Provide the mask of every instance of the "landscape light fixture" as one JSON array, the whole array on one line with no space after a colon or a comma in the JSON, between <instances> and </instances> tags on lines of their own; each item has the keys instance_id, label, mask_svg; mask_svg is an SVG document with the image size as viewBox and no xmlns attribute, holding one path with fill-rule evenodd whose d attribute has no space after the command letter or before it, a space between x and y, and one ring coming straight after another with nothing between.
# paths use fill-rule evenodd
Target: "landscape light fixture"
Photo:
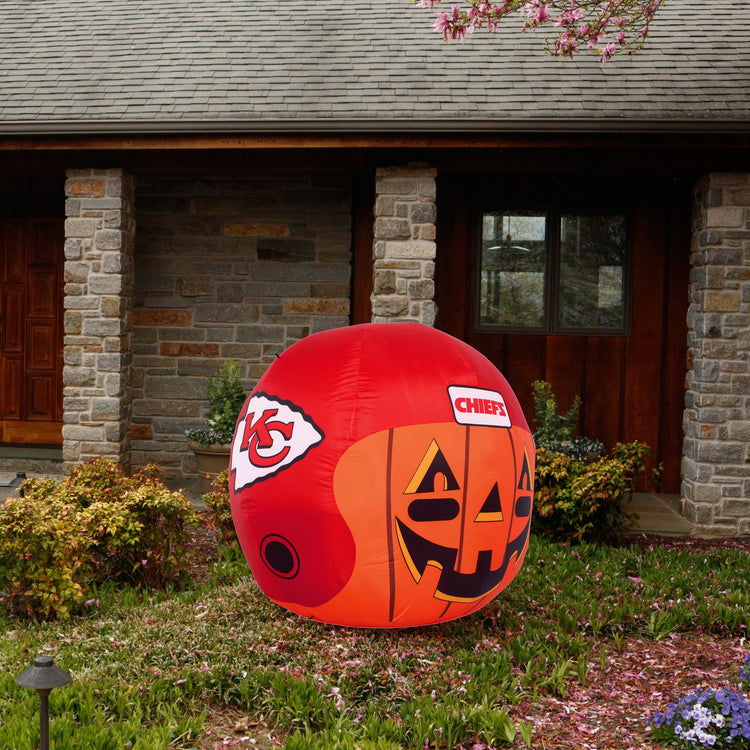
<instances>
[{"instance_id":1,"label":"landscape light fixture","mask_svg":"<svg viewBox=\"0 0 750 750\"><path fill-rule=\"evenodd\" d=\"M71 682L71 677L69 673L55 666L52 658L48 656L39 656L34 659L33 665L18 676L15 681L19 686L33 689L38 692L40 700L40 750L49 750L49 723L48 698L52 689L63 686Z\"/></svg>"}]
</instances>

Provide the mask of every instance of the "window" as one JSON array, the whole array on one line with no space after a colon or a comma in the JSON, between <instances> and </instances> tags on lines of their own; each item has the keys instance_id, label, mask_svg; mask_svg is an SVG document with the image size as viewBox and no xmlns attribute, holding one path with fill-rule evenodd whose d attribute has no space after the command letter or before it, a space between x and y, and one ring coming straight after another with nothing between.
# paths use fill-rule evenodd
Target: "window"
<instances>
[{"instance_id":1,"label":"window","mask_svg":"<svg viewBox=\"0 0 750 750\"><path fill-rule=\"evenodd\" d=\"M514 210L482 214L476 297L475 323L479 330L517 331L622 335L629 333L629 260L627 218L623 213L596 214Z\"/></svg>"}]
</instances>

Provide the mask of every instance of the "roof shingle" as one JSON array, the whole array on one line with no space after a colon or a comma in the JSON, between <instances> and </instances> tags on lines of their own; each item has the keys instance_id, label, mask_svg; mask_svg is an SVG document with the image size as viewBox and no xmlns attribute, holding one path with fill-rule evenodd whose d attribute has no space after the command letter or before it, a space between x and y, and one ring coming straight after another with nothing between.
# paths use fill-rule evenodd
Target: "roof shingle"
<instances>
[{"instance_id":1,"label":"roof shingle","mask_svg":"<svg viewBox=\"0 0 750 750\"><path fill-rule=\"evenodd\" d=\"M506 19L497 34L477 33L464 44L446 44L431 28L431 14L404 0L357 0L356 4L317 0L304 5L258 0L3 0L0 4L0 131L22 133L153 129L282 130L305 126L335 130L364 128L450 130L583 127L616 129L750 126L750 4L723 0L669 0L656 16L646 48L631 59L619 58L603 67L593 55L560 60L545 55L542 32L520 34L520 19Z\"/></svg>"}]
</instances>

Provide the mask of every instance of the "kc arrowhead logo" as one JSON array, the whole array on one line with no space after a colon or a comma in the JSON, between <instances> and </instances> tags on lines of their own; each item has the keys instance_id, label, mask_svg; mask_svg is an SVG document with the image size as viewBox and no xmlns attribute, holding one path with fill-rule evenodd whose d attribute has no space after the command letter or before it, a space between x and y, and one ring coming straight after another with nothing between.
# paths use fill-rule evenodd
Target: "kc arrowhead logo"
<instances>
[{"instance_id":1,"label":"kc arrowhead logo","mask_svg":"<svg viewBox=\"0 0 750 750\"><path fill-rule=\"evenodd\" d=\"M249 398L246 410L238 421L232 448L230 473L234 476L234 489L236 493L247 487L277 474L303 458L310 450L324 439L325 435L305 412L294 404L258 391Z\"/></svg>"}]
</instances>

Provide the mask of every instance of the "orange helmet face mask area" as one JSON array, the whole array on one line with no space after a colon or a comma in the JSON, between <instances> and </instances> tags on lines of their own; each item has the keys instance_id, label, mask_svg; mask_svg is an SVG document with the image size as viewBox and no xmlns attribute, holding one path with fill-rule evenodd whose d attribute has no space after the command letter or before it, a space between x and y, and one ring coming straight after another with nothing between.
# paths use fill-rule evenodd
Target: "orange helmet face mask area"
<instances>
[{"instance_id":1,"label":"orange helmet face mask area","mask_svg":"<svg viewBox=\"0 0 750 750\"><path fill-rule=\"evenodd\" d=\"M403 323L358 326L308 337L281 356L251 395L255 411L241 414L235 438L230 476L233 514L242 548L261 588L271 599L302 616L339 625L367 627L417 626L447 621L477 611L506 587L520 570L528 545L533 497L534 443L518 402L504 378L480 353L456 339L424 326ZM319 364L308 369L311 378L299 377L299 366L317 352Z\"/></svg>"}]
</instances>

